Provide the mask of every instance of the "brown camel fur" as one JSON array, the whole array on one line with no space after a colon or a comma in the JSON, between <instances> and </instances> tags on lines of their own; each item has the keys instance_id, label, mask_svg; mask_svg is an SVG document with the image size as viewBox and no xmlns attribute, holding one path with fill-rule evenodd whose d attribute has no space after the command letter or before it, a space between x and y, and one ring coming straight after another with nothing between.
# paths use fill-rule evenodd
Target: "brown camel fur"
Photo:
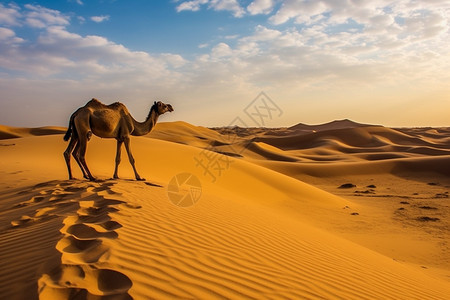
<instances>
[{"instance_id":1,"label":"brown camel fur","mask_svg":"<svg viewBox=\"0 0 450 300\"><path fill-rule=\"evenodd\" d=\"M64 138L65 142L71 139L67 148L64 153L64 157L67 165L69 175L69 179L73 179L70 162L71 153L73 155L81 170L85 178L91 180L95 180L88 168L85 159L87 144L93 134L103 138L115 138L117 141L117 150L115 162L115 169L113 177L118 179L118 168L121 158L121 147L124 142L130 163L132 166L135 174L136 180L146 180L139 176L135 166L135 161L131 152L130 145L130 135L137 136L141 136L150 132L156 124L158 117L166 112L172 112L174 108L169 104L165 104L159 101L154 103L150 110L148 116L144 122L137 122L131 115L125 105L118 102L108 105L106 105L94 98L84 106L75 111L70 118L69 126Z\"/></svg>"}]
</instances>

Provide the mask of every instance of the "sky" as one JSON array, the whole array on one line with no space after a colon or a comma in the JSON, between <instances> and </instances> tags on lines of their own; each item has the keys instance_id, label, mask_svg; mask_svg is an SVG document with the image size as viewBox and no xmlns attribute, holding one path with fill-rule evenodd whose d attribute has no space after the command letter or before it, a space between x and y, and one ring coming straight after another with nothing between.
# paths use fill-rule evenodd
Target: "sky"
<instances>
[{"instance_id":1,"label":"sky","mask_svg":"<svg viewBox=\"0 0 450 300\"><path fill-rule=\"evenodd\" d=\"M150 0L68 0L52 1L37 0L33 1L0 1L0 124L13 126L34 127L51 125L66 126L71 113L94 97L107 104L118 101L125 103L134 118L143 122L154 100L172 104L174 112L161 116L160 121L183 121L202 126L224 126L231 125L276 127L293 125L299 123L318 124L340 119L350 119L357 122L390 126L450 126L450 2L446 0L316 0L182 0L162 1Z\"/></svg>"}]
</instances>

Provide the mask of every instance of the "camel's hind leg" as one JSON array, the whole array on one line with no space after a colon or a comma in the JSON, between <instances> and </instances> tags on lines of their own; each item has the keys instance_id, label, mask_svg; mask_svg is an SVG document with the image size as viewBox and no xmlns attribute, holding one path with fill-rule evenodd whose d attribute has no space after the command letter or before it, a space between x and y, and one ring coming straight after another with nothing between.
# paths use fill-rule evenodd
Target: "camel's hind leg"
<instances>
[{"instance_id":1,"label":"camel's hind leg","mask_svg":"<svg viewBox=\"0 0 450 300\"><path fill-rule=\"evenodd\" d=\"M80 160L80 144L81 143L77 142L76 146L72 154L74 158L82 172L83 176L85 179L89 179L88 175L83 166Z\"/></svg>"},{"instance_id":2,"label":"camel's hind leg","mask_svg":"<svg viewBox=\"0 0 450 300\"><path fill-rule=\"evenodd\" d=\"M135 174L136 180L143 181L146 179L140 177L140 176L137 172L135 165L135 161L131 152L130 145L130 139L129 137L125 137L124 140L126 150L128 154L129 161L133 168Z\"/></svg>"},{"instance_id":3,"label":"camel's hind leg","mask_svg":"<svg viewBox=\"0 0 450 300\"><path fill-rule=\"evenodd\" d=\"M71 155L75 146L78 145L78 139L72 136L72 137L67 148L64 153L64 157L66 162L70 181L72 179L74 179L72 175L71 165L70 161Z\"/></svg>"}]
</instances>

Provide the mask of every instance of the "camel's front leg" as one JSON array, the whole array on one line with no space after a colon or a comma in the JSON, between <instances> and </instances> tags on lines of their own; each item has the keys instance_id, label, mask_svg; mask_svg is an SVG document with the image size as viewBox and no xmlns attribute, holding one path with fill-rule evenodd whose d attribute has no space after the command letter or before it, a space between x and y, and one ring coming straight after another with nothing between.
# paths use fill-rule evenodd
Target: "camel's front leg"
<instances>
[{"instance_id":1,"label":"camel's front leg","mask_svg":"<svg viewBox=\"0 0 450 300\"><path fill-rule=\"evenodd\" d=\"M94 181L96 180L96 178L92 176L92 175L86 163L85 157L87 145L87 137L85 136L80 136L79 141L80 150L79 151L79 156L80 162L86 172L88 176L89 180Z\"/></svg>"},{"instance_id":2,"label":"camel's front leg","mask_svg":"<svg viewBox=\"0 0 450 300\"><path fill-rule=\"evenodd\" d=\"M135 161L131 152L130 145L130 139L129 137L125 137L124 140L126 150L128 154L128 156L130 163L132 166L135 174L136 180L140 181L144 181L145 179L140 177L138 173L137 172L135 165Z\"/></svg>"},{"instance_id":3,"label":"camel's front leg","mask_svg":"<svg viewBox=\"0 0 450 300\"><path fill-rule=\"evenodd\" d=\"M79 166L82 172L84 178L89 179L88 175L84 169L83 165L81 163L79 155L80 155L80 145L78 141L75 148L75 149L72 153L73 156L75 160Z\"/></svg>"},{"instance_id":4,"label":"camel's front leg","mask_svg":"<svg viewBox=\"0 0 450 300\"><path fill-rule=\"evenodd\" d=\"M117 140L117 147L115 163L115 169L113 177L114 179L118 179L119 178L118 173L118 167L121 161L121 149L123 142L122 140Z\"/></svg>"}]
</instances>

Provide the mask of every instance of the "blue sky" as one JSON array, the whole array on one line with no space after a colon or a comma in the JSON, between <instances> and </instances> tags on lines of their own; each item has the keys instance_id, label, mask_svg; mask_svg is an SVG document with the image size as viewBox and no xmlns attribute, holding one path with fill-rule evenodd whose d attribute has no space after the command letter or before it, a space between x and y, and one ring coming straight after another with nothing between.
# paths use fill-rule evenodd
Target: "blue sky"
<instances>
[{"instance_id":1,"label":"blue sky","mask_svg":"<svg viewBox=\"0 0 450 300\"><path fill-rule=\"evenodd\" d=\"M300 122L314 124L347 118L360 122L399 126L450 126L448 115L450 108L450 55L449 30L450 4L445 0L426 1L350 0L254 0L130 1L118 0L62 0L58 1L0 1L0 124L20 126L65 125L71 112L94 96L107 104L118 100L125 103L136 119L144 119L152 101L159 100L171 103L175 108L175 112L160 119L166 121L183 120L197 125L214 126L227 125L237 117L245 119L245 109L263 90L284 113L271 120L267 126L289 126Z\"/></svg>"}]
</instances>

